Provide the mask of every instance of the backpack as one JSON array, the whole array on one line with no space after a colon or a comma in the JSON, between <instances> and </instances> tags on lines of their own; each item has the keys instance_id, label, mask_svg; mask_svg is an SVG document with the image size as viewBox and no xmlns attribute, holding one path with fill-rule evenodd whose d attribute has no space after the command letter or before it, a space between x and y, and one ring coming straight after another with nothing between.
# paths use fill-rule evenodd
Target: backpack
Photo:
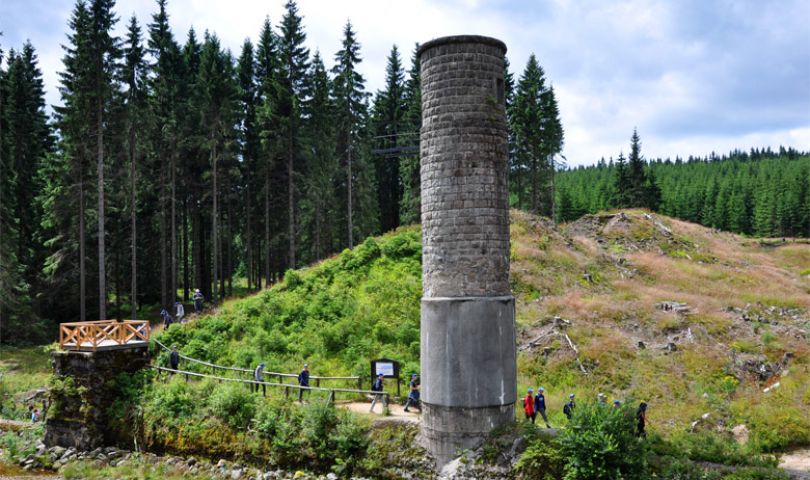
<instances>
[{"instance_id":1,"label":"backpack","mask_svg":"<svg viewBox=\"0 0 810 480\"><path fill-rule=\"evenodd\" d=\"M563 412L567 417L570 417L572 413L570 402L564 405Z\"/></svg>"}]
</instances>

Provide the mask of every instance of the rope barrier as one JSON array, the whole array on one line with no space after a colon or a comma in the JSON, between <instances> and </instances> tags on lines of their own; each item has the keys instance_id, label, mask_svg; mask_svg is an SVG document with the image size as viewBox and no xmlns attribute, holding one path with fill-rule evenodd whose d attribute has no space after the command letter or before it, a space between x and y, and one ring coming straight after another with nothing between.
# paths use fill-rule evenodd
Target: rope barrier
<instances>
[{"instance_id":1,"label":"rope barrier","mask_svg":"<svg viewBox=\"0 0 810 480\"><path fill-rule=\"evenodd\" d=\"M209 368L229 371L233 371L245 373L252 375L254 370L235 367L231 367L219 365L186 356L178 352L180 358L190 362L199 364ZM310 379L318 383L322 380L337 380L356 381L360 386L362 379L358 376L317 376L311 375ZM270 372L266 371L262 374L273 377L286 378L297 378L299 376L295 374L276 372ZM170 352L172 350L155 338L153 338L156 344L165 350Z\"/></svg>"},{"instance_id":2,"label":"rope barrier","mask_svg":"<svg viewBox=\"0 0 810 480\"><path fill-rule=\"evenodd\" d=\"M159 373L162 372L184 375L187 381L189 377L209 378L213 380L234 382L251 385L260 385L281 388L285 388L286 392L285 396L289 396L289 389L293 389L301 391L313 391L328 392L328 402L333 402L335 397L334 393L349 393L370 395L383 397L383 406L389 405L390 394L383 392L368 390L357 389L337 388L313 387L290 384L249 380L219 376L155 366L150 366Z\"/></svg>"}]
</instances>

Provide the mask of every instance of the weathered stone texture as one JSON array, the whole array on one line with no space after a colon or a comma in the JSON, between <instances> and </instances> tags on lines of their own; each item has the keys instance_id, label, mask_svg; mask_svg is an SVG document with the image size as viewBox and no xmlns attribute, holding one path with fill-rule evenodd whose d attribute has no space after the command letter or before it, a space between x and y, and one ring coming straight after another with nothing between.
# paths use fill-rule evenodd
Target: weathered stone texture
<instances>
[{"instance_id":1,"label":"weathered stone texture","mask_svg":"<svg viewBox=\"0 0 810 480\"><path fill-rule=\"evenodd\" d=\"M441 297L503 295L509 294L508 271L509 255L507 129L503 98L503 82L505 46L498 41L479 37L455 37L459 39L443 43L439 39L420 48L422 92L421 170L423 245L423 284L425 297Z\"/></svg>"},{"instance_id":2,"label":"weathered stone texture","mask_svg":"<svg viewBox=\"0 0 810 480\"><path fill-rule=\"evenodd\" d=\"M459 450L477 447L494 428L513 421L517 396L514 303L509 287L509 235L507 130L504 103L504 43L491 38L464 36L438 39L424 44L420 49L422 92L421 175L423 250L423 295L421 311L421 354L423 414L421 438L440 466L452 459Z\"/></svg>"},{"instance_id":3,"label":"weathered stone texture","mask_svg":"<svg viewBox=\"0 0 810 480\"><path fill-rule=\"evenodd\" d=\"M60 386L51 390L51 409L47 416L44 443L48 446L72 447L85 451L115 442L115 436L109 431L107 423L107 410L115 400L118 393L115 389L115 381L121 373L133 373L149 365L148 351L146 347L91 352L73 351L55 351L52 355L55 376Z\"/></svg>"}]
</instances>

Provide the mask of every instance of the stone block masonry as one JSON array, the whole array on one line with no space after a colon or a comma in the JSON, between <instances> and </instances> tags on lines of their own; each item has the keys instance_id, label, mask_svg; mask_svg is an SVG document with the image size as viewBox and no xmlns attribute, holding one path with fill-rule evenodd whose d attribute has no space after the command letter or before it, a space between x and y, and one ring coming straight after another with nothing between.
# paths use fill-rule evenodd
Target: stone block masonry
<instances>
[{"instance_id":1,"label":"stone block masonry","mask_svg":"<svg viewBox=\"0 0 810 480\"><path fill-rule=\"evenodd\" d=\"M421 174L423 247L423 295L421 312L421 355L423 415L422 436L425 445L441 466L456 456L460 450L477 447L494 428L514 420L514 406L517 399L514 301L509 288L509 237L507 128L504 101L504 65L505 45L497 39L475 36L456 36L437 39L424 44L419 48L422 88Z\"/></svg>"},{"instance_id":2,"label":"stone block masonry","mask_svg":"<svg viewBox=\"0 0 810 480\"><path fill-rule=\"evenodd\" d=\"M55 379L55 383L51 391L51 407L47 415L44 443L48 446L72 447L82 451L89 451L101 446L116 443L116 439L108 427L108 410L117 397L118 393L115 388L116 380L121 373L133 373L149 365L148 350L146 346L135 348L124 348L95 351L57 351L52 354Z\"/></svg>"}]
</instances>

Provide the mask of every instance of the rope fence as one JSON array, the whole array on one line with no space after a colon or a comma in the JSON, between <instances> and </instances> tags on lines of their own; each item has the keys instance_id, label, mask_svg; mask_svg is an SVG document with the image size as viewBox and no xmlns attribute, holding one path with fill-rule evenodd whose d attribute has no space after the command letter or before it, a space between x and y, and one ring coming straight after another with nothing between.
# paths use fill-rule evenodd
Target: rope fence
<instances>
[{"instance_id":1,"label":"rope fence","mask_svg":"<svg viewBox=\"0 0 810 480\"><path fill-rule=\"evenodd\" d=\"M244 374L252 378L253 370L249 369L219 365L186 356L178 352L179 358L187 362L199 365L206 368L210 368L215 377L218 370L235 372L238 374ZM357 385L357 391L366 391L362 389L362 377L358 376L320 376L310 375L310 381L315 382L315 387L321 388L321 381L338 381L355 382ZM285 378L297 379L299 375L288 373L263 371L263 376L278 378L278 384L298 387L298 385L284 383ZM171 352L171 349L158 340L153 338L157 345L166 351Z\"/></svg>"},{"instance_id":2,"label":"rope fence","mask_svg":"<svg viewBox=\"0 0 810 480\"><path fill-rule=\"evenodd\" d=\"M152 366L158 373L158 378L164 372L171 375L178 374L184 376L187 382L191 377L198 378L207 378L219 381L235 382L248 385L252 388L262 386L285 389L285 398L289 398L290 390L296 390L300 393L307 391L323 392L327 393L327 403L334 403L336 393L342 393L360 395L381 396L384 409L388 407L390 394L388 393L368 390L343 388L309 387L292 384L271 382L265 382L220 376L156 366Z\"/></svg>"}]
</instances>

